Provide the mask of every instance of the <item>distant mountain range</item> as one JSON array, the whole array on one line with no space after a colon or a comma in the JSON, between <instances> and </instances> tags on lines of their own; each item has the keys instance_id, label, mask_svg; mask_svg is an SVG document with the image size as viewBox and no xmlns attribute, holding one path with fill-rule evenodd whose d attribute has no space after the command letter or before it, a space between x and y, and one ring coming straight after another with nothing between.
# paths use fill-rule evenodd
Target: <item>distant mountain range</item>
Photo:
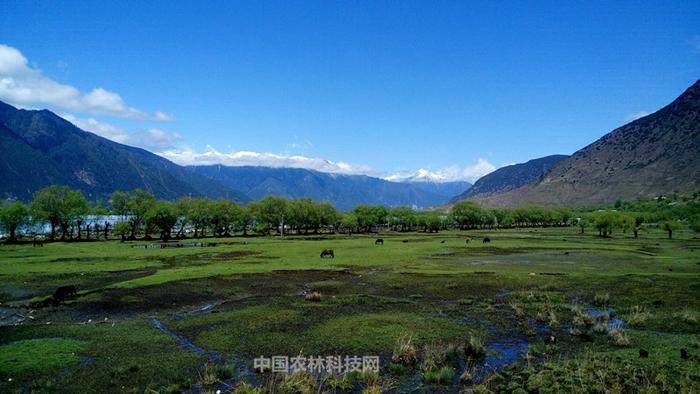
<instances>
[{"instance_id":1,"label":"distant mountain range","mask_svg":"<svg viewBox=\"0 0 700 394\"><path fill-rule=\"evenodd\" d=\"M332 202L338 209L350 209L359 204L379 204L390 206L406 205L420 207L429 207L445 204L455 194L454 190L463 190L471 185L466 182L438 183L430 182L392 182L370 176L333 174L298 168L279 168L244 166L230 167L218 165L187 167L194 173L207 177L233 189L240 190L252 199L259 199L267 195L277 195L295 198L305 197Z\"/></svg>"},{"instance_id":2,"label":"distant mountain range","mask_svg":"<svg viewBox=\"0 0 700 394\"><path fill-rule=\"evenodd\" d=\"M504 193L474 198L477 202L491 206L509 206L529 204L556 206L590 206L611 203L619 199L634 200L641 198L650 198L673 193L688 193L700 188L700 80L696 82L670 104L654 113L634 121L614 130L556 165L542 177L528 184Z\"/></svg>"},{"instance_id":3,"label":"distant mountain range","mask_svg":"<svg viewBox=\"0 0 700 394\"><path fill-rule=\"evenodd\" d=\"M83 130L48 110L21 110L0 101L0 171L2 178L0 185L0 198L16 198L29 201L35 191L52 184L62 184L80 190L91 200L107 200L113 191L140 188L151 192L159 198L174 199L184 196L206 196L212 198L227 198L242 202L261 198L267 195L278 195L290 197L307 197L331 202L340 209L349 209L359 204L383 204L389 206L406 205L420 207L429 207L444 204L455 194L471 185L466 182L392 182L377 178L359 175L337 175L303 169L287 168L202 166L198 167L183 167L145 150L117 143Z\"/></svg>"},{"instance_id":4,"label":"distant mountain range","mask_svg":"<svg viewBox=\"0 0 700 394\"><path fill-rule=\"evenodd\" d=\"M248 201L248 196L190 171L146 150L120 144L82 130L48 110L21 110L0 101L0 173L2 177L0 184L0 197L29 200L37 189L53 184L62 184L81 190L90 200L107 199L113 191L140 188L151 192L159 198L172 199L182 196L192 196L225 197L239 201Z\"/></svg>"},{"instance_id":5,"label":"distant mountain range","mask_svg":"<svg viewBox=\"0 0 700 394\"><path fill-rule=\"evenodd\" d=\"M150 191L160 198L173 199L184 196L224 197L242 202L270 195L312 198L331 202L340 209L349 209L359 204L405 205L419 207L437 206L463 199L471 199L487 206L511 206L533 204L552 206L590 206L610 203L620 199L633 200L677 192L686 193L700 188L700 81L697 81L672 103L656 112L618 128L570 156L554 155L499 169L478 180L472 188L468 182L447 182L426 170L404 177L382 179L361 175L341 175L296 168L203 166L183 167L145 150L116 143L80 129L50 111L21 110L0 102L0 198L30 199L34 191L51 184L63 184L81 190L90 200L107 199L112 191L140 188Z\"/></svg>"},{"instance_id":6,"label":"distant mountain range","mask_svg":"<svg viewBox=\"0 0 700 394\"><path fill-rule=\"evenodd\" d=\"M552 155L522 163L502 167L482 177L476 181L472 187L451 200L453 203L460 200L485 197L506 192L536 181L549 171L553 167L561 161L569 157L566 155Z\"/></svg>"}]
</instances>

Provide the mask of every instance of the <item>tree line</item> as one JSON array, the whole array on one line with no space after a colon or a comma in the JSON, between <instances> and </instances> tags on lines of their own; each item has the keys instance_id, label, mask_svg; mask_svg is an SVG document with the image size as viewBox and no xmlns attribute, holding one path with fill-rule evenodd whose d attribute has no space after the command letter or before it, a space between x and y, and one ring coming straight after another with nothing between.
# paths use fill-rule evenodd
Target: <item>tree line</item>
<instances>
[{"instance_id":1,"label":"tree line","mask_svg":"<svg viewBox=\"0 0 700 394\"><path fill-rule=\"evenodd\" d=\"M616 207L587 211L534 206L513 208L487 209L469 201L461 201L453 205L449 211L419 211L406 206L390 208L376 205L359 205L349 211L339 211L332 204L305 198L293 199L271 196L243 205L224 199L215 200L201 197L179 199L175 201L159 200L151 193L138 189L129 192L117 191L112 194L107 205L90 203L80 191L64 186L53 185L37 191L28 205L18 201L6 203L0 209L0 226L6 234L8 242L16 242L23 231L27 232L30 225L47 225L49 240L86 240L118 238L122 240L149 239L158 238L165 240L173 238L244 235L252 233L266 235L336 233L367 233L388 230L403 232L413 231L434 232L451 229L487 229L533 227L579 226L582 232L589 227L597 229L600 236L610 236L614 230L632 231L636 237L643 225L660 217L658 211L650 210L648 204L626 205L619 203ZM677 208L668 208L665 215L656 223L671 235L681 225L676 216L690 212L689 226L700 231L700 220L695 220L695 204L693 199L682 211ZM642 206L648 209L642 212L621 210L625 206L635 208ZM120 219L113 223L102 219L106 215L115 215Z\"/></svg>"}]
</instances>

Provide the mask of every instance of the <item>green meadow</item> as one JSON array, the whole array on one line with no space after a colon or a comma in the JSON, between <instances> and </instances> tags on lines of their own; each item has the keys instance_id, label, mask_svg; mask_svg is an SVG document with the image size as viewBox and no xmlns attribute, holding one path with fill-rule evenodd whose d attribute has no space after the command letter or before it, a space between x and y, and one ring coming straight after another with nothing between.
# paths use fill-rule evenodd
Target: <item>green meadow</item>
<instances>
[{"instance_id":1,"label":"green meadow","mask_svg":"<svg viewBox=\"0 0 700 394\"><path fill-rule=\"evenodd\" d=\"M156 242L74 242L0 246L0 392L98 391L103 392L438 392L590 392L699 392L700 384L700 239L688 230L677 230L672 241L658 228L643 232L637 238L619 231L608 239L573 227L558 228L365 235L205 238L206 246L156 249L138 247ZM380 372L334 375L256 373L252 359L262 356L299 356L368 355L380 356ZM75 285L79 295L57 305L44 302L59 286ZM333 249L335 258L319 258L323 249ZM374 245L377 237L384 238L384 245Z\"/></svg>"}]
</instances>

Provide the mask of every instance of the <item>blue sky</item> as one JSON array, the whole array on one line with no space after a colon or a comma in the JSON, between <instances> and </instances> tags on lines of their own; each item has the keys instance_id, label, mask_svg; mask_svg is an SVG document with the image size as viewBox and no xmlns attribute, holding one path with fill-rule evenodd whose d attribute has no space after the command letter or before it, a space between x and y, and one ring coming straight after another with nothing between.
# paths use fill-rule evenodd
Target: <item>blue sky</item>
<instances>
[{"instance_id":1,"label":"blue sky","mask_svg":"<svg viewBox=\"0 0 700 394\"><path fill-rule=\"evenodd\" d=\"M700 77L700 1L623 2L482 2L373 1L101 2L0 2L0 99L25 108L51 108L82 127L123 142L148 148L182 163L219 161L236 164L298 165L337 172L361 172L384 176L426 168L449 179L473 179L497 166L557 153L572 153L637 115L660 109Z\"/></svg>"}]
</instances>

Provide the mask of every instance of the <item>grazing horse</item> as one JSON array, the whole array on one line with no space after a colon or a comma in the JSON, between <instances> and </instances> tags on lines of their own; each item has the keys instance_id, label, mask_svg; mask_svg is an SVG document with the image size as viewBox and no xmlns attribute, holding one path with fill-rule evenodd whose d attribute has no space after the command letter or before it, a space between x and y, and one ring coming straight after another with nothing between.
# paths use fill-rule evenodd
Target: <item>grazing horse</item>
<instances>
[{"instance_id":1,"label":"grazing horse","mask_svg":"<svg viewBox=\"0 0 700 394\"><path fill-rule=\"evenodd\" d=\"M483 240L483 243L490 243L491 241L489 237L485 237Z\"/></svg>"},{"instance_id":2,"label":"grazing horse","mask_svg":"<svg viewBox=\"0 0 700 394\"><path fill-rule=\"evenodd\" d=\"M381 245L379 244L383 245L384 244L384 240L381 238L377 239L376 238L375 245Z\"/></svg>"},{"instance_id":3,"label":"grazing horse","mask_svg":"<svg viewBox=\"0 0 700 394\"><path fill-rule=\"evenodd\" d=\"M408 240L402 240L402 243L408 243Z\"/></svg>"},{"instance_id":4,"label":"grazing horse","mask_svg":"<svg viewBox=\"0 0 700 394\"><path fill-rule=\"evenodd\" d=\"M32 243L33 245L33 247L43 247L43 241L39 239L34 239Z\"/></svg>"},{"instance_id":5,"label":"grazing horse","mask_svg":"<svg viewBox=\"0 0 700 394\"><path fill-rule=\"evenodd\" d=\"M55 306L69 297L73 297L77 295L77 290L75 285L68 285L66 286L61 286L57 288L53 296L53 299Z\"/></svg>"},{"instance_id":6,"label":"grazing horse","mask_svg":"<svg viewBox=\"0 0 700 394\"><path fill-rule=\"evenodd\" d=\"M320 253L320 257L323 258L327 257L334 258L334 251L331 249L325 249Z\"/></svg>"}]
</instances>

